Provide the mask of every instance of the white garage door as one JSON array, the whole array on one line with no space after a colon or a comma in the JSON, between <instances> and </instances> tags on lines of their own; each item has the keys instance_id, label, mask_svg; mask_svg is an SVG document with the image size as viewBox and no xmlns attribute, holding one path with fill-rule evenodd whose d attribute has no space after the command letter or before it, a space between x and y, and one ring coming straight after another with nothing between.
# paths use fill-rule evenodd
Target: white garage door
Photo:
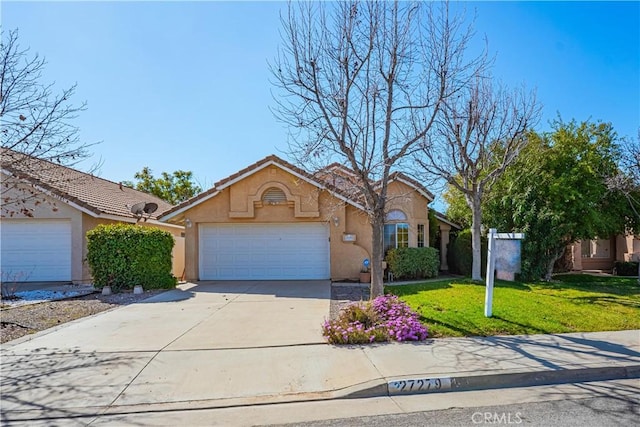
<instances>
[{"instance_id":1,"label":"white garage door","mask_svg":"<svg viewBox=\"0 0 640 427\"><path fill-rule=\"evenodd\" d=\"M299 279L326 279L330 278L329 261L329 235L328 226L324 223L308 223L304 224L220 224L200 225L199 230L199 274L201 280L276 280Z\"/></svg>"},{"instance_id":2,"label":"white garage door","mask_svg":"<svg viewBox=\"0 0 640 427\"><path fill-rule=\"evenodd\" d=\"M22 220L1 220L0 225L0 268L3 281L71 281L71 221Z\"/></svg>"}]
</instances>

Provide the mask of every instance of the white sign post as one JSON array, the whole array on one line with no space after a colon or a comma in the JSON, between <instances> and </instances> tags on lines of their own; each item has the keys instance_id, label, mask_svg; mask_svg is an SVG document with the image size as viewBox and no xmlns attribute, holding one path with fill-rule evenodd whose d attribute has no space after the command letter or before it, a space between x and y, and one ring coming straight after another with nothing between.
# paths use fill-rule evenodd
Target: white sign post
<instances>
[{"instance_id":1,"label":"white sign post","mask_svg":"<svg viewBox=\"0 0 640 427\"><path fill-rule=\"evenodd\" d=\"M488 235L488 245L487 262L486 281L485 304L484 313L486 317L492 317L492 309L493 291L496 266L496 260L498 256L496 241L500 239L507 240L519 240L524 239L524 233L497 233L497 229L490 229ZM519 268L520 253L518 252L515 258ZM512 273L520 272L513 269Z\"/></svg>"}]
</instances>

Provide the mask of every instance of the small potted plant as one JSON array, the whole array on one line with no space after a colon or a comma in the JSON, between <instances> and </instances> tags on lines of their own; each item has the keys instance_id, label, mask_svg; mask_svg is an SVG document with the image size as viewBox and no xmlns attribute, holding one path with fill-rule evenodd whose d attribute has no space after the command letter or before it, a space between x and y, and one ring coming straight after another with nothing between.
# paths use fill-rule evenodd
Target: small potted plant
<instances>
[{"instance_id":1,"label":"small potted plant","mask_svg":"<svg viewBox=\"0 0 640 427\"><path fill-rule=\"evenodd\" d=\"M371 273L370 273L368 260L365 260L360 271L360 276L359 274L360 282L361 283L370 283L371 281Z\"/></svg>"}]
</instances>

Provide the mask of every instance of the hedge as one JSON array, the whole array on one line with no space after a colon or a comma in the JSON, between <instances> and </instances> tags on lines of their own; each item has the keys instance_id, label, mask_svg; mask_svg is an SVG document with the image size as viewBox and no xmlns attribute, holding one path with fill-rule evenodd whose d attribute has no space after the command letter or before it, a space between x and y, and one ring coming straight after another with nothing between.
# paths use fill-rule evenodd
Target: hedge
<instances>
[{"instance_id":1,"label":"hedge","mask_svg":"<svg viewBox=\"0 0 640 427\"><path fill-rule=\"evenodd\" d=\"M390 270L396 279L420 279L433 277L437 276L439 269L439 251L430 247L425 247L421 248L399 248L389 250L386 259Z\"/></svg>"},{"instance_id":2,"label":"hedge","mask_svg":"<svg viewBox=\"0 0 640 427\"><path fill-rule=\"evenodd\" d=\"M626 262L616 261L614 264L614 270L616 275L621 276L638 276L638 262Z\"/></svg>"},{"instance_id":3,"label":"hedge","mask_svg":"<svg viewBox=\"0 0 640 427\"><path fill-rule=\"evenodd\" d=\"M450 242L448 248L448 264L450 272L466 276L471 276L472 272L472 238L470 229L466 229L459 232ZM481 263L482 275L484 276L486 271L487 243L487 239L483 236L481 239Z\"/></svg>"},{"instance_id":4,"label":"hedge","mask_svg":"<svg viewBox=\"0 0 640 427\"><path fill-rule=\"evenodd\" d=\"M177 280L172 274L172 249L174 245L173 236L168 232L156 228L125 224L98 225L87 233L88 249L87 261L91 270L95 287L100 289L109 284L114 292L124 289L132 289L137 285L141 285L146 289L164 289L176 287Z\"/></svg>"}]
</instances>

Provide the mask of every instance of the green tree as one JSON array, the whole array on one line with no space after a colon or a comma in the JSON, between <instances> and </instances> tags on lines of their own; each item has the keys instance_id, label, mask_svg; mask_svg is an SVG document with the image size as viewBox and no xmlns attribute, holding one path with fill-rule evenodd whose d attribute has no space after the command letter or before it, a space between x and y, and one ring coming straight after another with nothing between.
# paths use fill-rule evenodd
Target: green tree
<instances>
[{"instance_id":1,"label":"green tree","mask_svg":"<svg viewBox=\"0 0 640 427\"><path fill-rule=\"evenodd\" d=\"M517 160L506 172L498 183L492 196L485 201L485 219L488 226L499 229L521 231L526 233L523 249L523 274L529 277L550 280L555 262L562 256L568 245L580 240L609 236L637 227L637 221L633 222L627 199L607 185L607 177L617 174L620 151L616 135L610 124L584 122L579 124L574 121L564 123L557 120L552 132L541 135L531 134L529 143Z\"/></svg>"},{"instance_id":2,"label":"green tree","mask_svg":"<svg viewBox=\"0 0 640 427\"><path fill-rule=\"evenodd\" d=\"M195 183L192 172L188 171L178 170L170 174L166 172L162 172L161 177L154 177L152 171L149 167L144 167L140 172L136 172L134 176L136 182L126 181L123 184L136 189L156 196L174 205L189 199L202 191L201 187Z\"/></svg>"}]
</instances>

